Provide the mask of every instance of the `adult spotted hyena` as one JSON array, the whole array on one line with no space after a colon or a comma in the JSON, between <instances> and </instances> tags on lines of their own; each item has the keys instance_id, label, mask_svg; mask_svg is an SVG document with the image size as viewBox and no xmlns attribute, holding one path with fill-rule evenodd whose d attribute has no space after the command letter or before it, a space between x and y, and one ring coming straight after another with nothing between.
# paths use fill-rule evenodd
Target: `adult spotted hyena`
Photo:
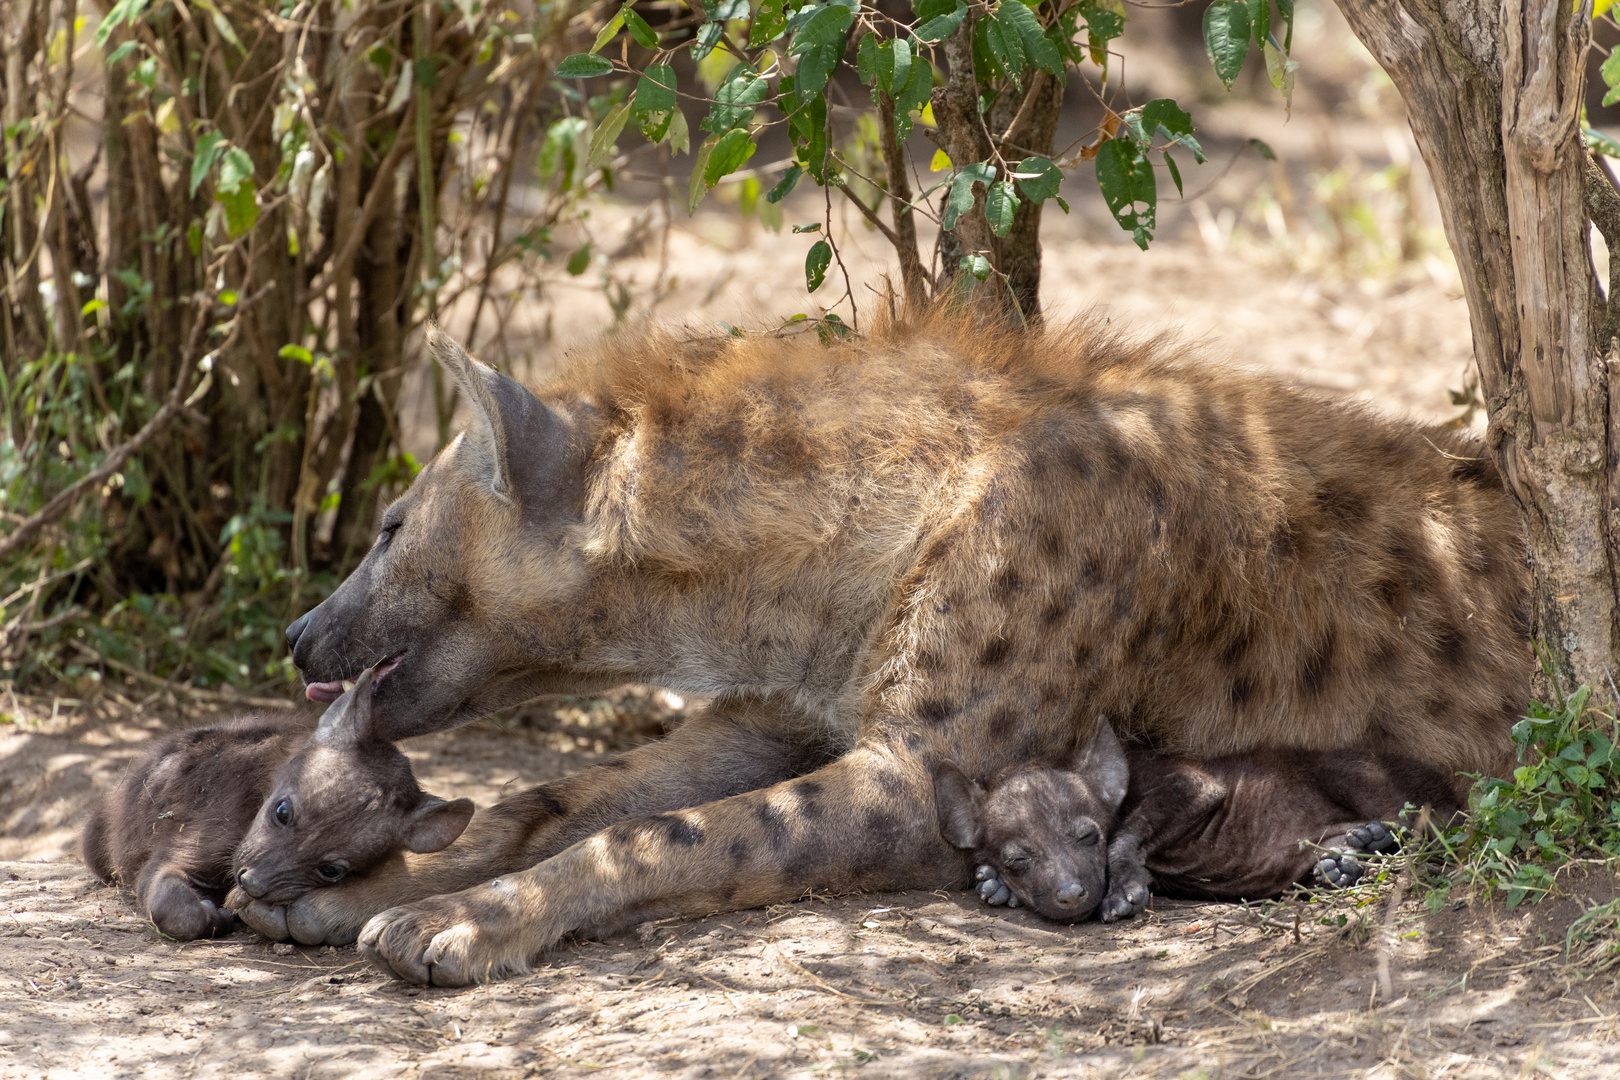
<instances>
[{"instance_id":1,"label":"adult spotted hyena","mask_svg":"<svg viewBox=\"0 0 1620 1080\"><path fill-rule=\"evenodd\" d=\"M518 972L570 930L599 932L652 918L750 906L823 890L963 885L969 868L936 828L930 767L951 758L969 775L989 775L1018 760L1064 760L1089 739L1100 712L1169 754L1215 756L1263 747L1380 748L1451 770L1491 770L1503 764L1527 682L1527 583L1519 521L1477 444L1186 357L1174 343L1126 343L1095 323L1002 336L938 321L899 326L825 349L812 338L613 342L538 396L470 359L440 334L430 344L475 408L476 424L433 460L384 518L374 549L337 593L288 628L294 657L317 699L383 656L401 660L376 695L401 737L451 727L535 693L640 680L717 698L714 706L663 741L502 802L441 854L400 857L372 875L273 909L236 898L251 925L308 943L352 941L402 978L453 985Z\"/></svg>"}]
</instances>

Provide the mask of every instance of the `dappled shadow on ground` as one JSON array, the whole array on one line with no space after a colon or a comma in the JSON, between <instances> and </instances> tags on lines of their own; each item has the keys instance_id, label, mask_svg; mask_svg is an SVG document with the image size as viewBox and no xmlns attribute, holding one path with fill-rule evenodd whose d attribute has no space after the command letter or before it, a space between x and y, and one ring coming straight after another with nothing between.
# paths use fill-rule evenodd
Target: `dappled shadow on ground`
<instances>
[{"instance_id":1,"label":"dappled shadow on ground","mask_svg":"<svg viewBox=\"0 0 1620 1080\"><path fill-rule=\"evenodd\" d=\"M1121 925L1054 926L1026 913L985 910L966 892L825 897L692 921L653 922L604 941L567 941L528 977L458 992L406 987L366 967L353 951L272 946L249 936L183 945L165 941L136 916L126 893L98 884L65 851L89 801L157 731L202 719L173 712L60 711L11 725L0 744L1 841L14 861L0 866L0 1077L502 1077L583 1075L808 1076L830 1071L874 1077L1031 1076L1265 1077L1275 1075L1521 1077L1547 1062L1552 1077L1611 1076L1620 1065L1614 984L1580 980L1563 963L1564 931L1589 902L1613 896L1613 876L1566 874L1568 898L1514 912L1455 894L1435 916L1413 898L1390 915L1387 895L1374 891L1329 902L1287 902L1265 909L1159 901L1151 914ZM408 750L428 789L489 802L515 787L564 773L657 735L680 718L671 701L637 689L610 701L551 700L454 734L413 741Z\"/></svg>"}]
</instances>

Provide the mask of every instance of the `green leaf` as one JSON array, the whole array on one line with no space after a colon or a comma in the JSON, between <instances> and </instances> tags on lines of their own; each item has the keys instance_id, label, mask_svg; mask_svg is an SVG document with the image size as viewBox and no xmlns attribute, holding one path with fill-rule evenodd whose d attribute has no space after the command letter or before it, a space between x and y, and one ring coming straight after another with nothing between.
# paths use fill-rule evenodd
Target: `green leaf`
<instances>
[{"instance_id":1,"label":"green leaf","mask_svg":"<svg viewBox=\"0 0 1620 1080\"><path fill-rule=\"evenodd\" d=\"M113 30L125 23L133 23L140 18L151 0L118 0L99 24L95 37L96 45L103 49Z\"/></svg>"},{"instance_id":2,"label":"green leaf","mask_svg":"<svg viewBox=\"0 0 1620 1080\"><path fill-rule=\"evenodd\" d=\"M756 107L766 99L769 93L769 83L747 64L737 64L728 79L715 93L715 102L706 118L700 124L700 129L719 134L748 123L753 117Z\"/></svg>"},{"instance_id":3,"label":"green leaf","mask_svg":"<svg viewBox=\"0 0 1620 1080\"><path fill-rule=\"evenodd\" d=\"M592 244L588 241L569 255L566 265L566 271L571 276L578 276L582 274L589 268L592 252Z\"/></svg>"},{"instance_id":4,"label":"green leaf","mask_svg":"<svg viewBox=\"0 0 1620 1080\"><path fill-rule=\"evenodd\" d=\"M1271 0L1247 0L1247 13L1251 28L1251 42L1256 45L1265 45L1270 35L1270 24Z\"/></svg>"},{"instance_id":5,"label":"green leaf","mask_svg":"<svg viewBox=\"0 0 1620 1080\"><path fill-rule=\"evenodd\" d=\"M1200 144L1193 136L1194 129L1190 115L1170 99L1156 99L1142 107L1141 126L1149 136L1156 132L1186 147L1192 152L1195 162L1202 164L1206 159Z\"/></svg>"},{"instance_id":6,"label":"green leaf","mask_svg":"<svg viewBox=\"0 0 1620 1080\"><path fill-rule=\"evenodd\" d=\"M1206 48L1217 75L1229 91L1248 53L1251 29L1247 8L1240 0L1214 0L1206 10L1203 23Z\"/></svg>"},{"instance_id":7,"label":"green leaf","mask_svg":"<svg viewBox=\"0 0 1620 1080\"><path fill-rule=\"evenodd\" d=\"M1011 180L1003 180L990 185L986 194L985 217L996 237L1005 237L1010 230L1014 220L1018 201L1018 197Z\"/></svg>"},{"instance_id":8,"label":"green leaf","mask_svg":"<svg viewBox=\"0 0 1620 1080\"><path fill-rule=\"evenodd\" d=\"M713 187L724 177L742 167L756 152L756 144L745 129L733 129L723 134L713 149L704 167L704 182L707 187Z\"/></svg>"},{"instance_id":9,"label":"green leaf","mask_svg":"<svg viewBox=\"0 0 1620 1080\"><path fill-rule=\"evenodd\" d=\"M689 184L688 205L689 215L694 214L709 188L704 182L704 176L710 156L721 137L712 135L700 145L695 157L693 169Z\"/></svg>"},{"instance_id":10,"label":"green leaf","mask_svg":"<svg viewBox=\"0 0 1620 1080\"><path fill-rule=\"evenodd\" d=\"M830 76L843 56L844 46L841 38L837 43L816 46L801 55L795 74L795 86L797 94L801 99L807 95L818 95L827 83Z\"/></svg>"},{"instance_id":11,"label":"green leaf","mask_svg":"<svg viewBox=\"0 0 1620 1080\"><path fill-rule=\"evenodd\" d=\"M792 234L819 233L822 227L822 223L818 221L790 227Z\"/></svg>"},{"instance_id":12,"label":"green leaf","mask_svg":"<svg viewBox=\"0 0 1620 1080\"><path fill-rule=\"evenodd\" d=\"M603 118L592 135L587 154L586 169L598 169L607 162L612 155L615 141L625 126L631 111L631 102L626 101L614 106Z\"/></svg>"},{"instance_id":13,"label":"green leaf","mask_svg":"<svg viewBox=\"0 0 1620 1080\"><path fill-rule=\"evenodd\" d=\"M599 32L589 52L593 55L600 51L614 37L625 22L627 13L630 9L627 3L615 15Z\"/></svg>"},{"instance_id":14,"label":"green leaf","mask_svg":"<svg viewBox=\"0 0 1620 1080\"><path fill-rule=\"evenodd\" d=\"M853 22L854 13L850 8L837 4L829 4L820 8L799 28L788 51L788 57L798 56L822 47L835 45L841 58L846 41L847 31Z\"/></svg>"},{"instance_id":15,"label":"green leaf","mask_svg":"<svg viewBox=\"0 0 1620 1080\"><path fill-rule=\"evenodd\" d=\"M676 75L669 65L650 65L639 79L631 102L631 114L648 140L655 143L662 139L678 109L675 91Z\"/></svg>"},{"instance_id":16,"label":"green leaf","mask_svg":"<svg viewBox=\"0 0 1620 1080\"><path fill-rule=\"evenodd\" d=\"M748 40L748 48L757 49L779 38L785 31L787 23L784 0L763 0L753 19Z\"/></svg>"},{"instance_id":17,"label":"green leaf","mask_svg":"<svg viewBox=\"0 0 1620 1080\"><path fill-rule=\"evenodd\" d=\"M894 93L896 115L897 139L903 142L909 135L913 126L911 114L924 108L929 102L933 86L933 68L925 56L910 57L906 81L903 88ZM898 68L898 56L896 62Z\"/></svg>"},{"instance_id":18,"label":"green leaf","mask_svg":"<svg viewBox=\"0 0 1620 1080\"><path fill-rule=\"evenodd\" d=\"M104 65L110 67L116 64L141 46L139 42L131 40L123 43L105 58Z\"/></svg>"},{"instance_id":19,"label":"green leaf","mask_svg":"<svg viewBox=\"0 0 1620 1080\"><path fill-rule=\"evenodd\" d=\"M975 199L973 188L975 182L988 186L995 181L995 168L987 163L969 164L961 170L953 181L940 226L946 231L952 231L960 215L972 211Z\"/></svg>"},{"instance_id":20,"label":"green leaf","mask_svg":"<svg viewBox=\"0 0 1620 1080\"><path fill-rule=\"evenodd\" d=\"M648 49L657 49L659 45L659 37L642 16L637 13L632 9L627 7L624 11L625 24L633 39L641 46Z\"/></svg>"},{"instance_id":21,"label":"green leaf","mask_svg":"<svg viewBox=\"0 0 1620 1080\"><path fill-rule=\"evenodd\" d=\"M922 44L935 44L954 34L959 27L968 10L965 0L956 0L953 10L928 18L912 32L915 37Z\"/></svg>"},{"instance_id":22,"label":"green leaf","mask_svg":"<svg viewBox=\"0 0 1620 1080\"><path fill-rule=\"evenodd\" d=\"M814 244L807 255L805 265L805 275L808 291L813 293L823 284L827 270L832 260L832 249L828 241L822 240Z\"/></svg>"},{"instance_id":23,"label":"green leaf","mask_svg":"<svg viewBox=\"0 0 1620 1080\"><path fill-rule=\"evenodd\" d=\"M1032 202L1038 203L1056 196L1063 179L1063 174L1054 163L1044 157L1028 157L1015 166L1014 175L1019 191Z\"/></svg>"},{"instance_id":24,"label":"green leaf","mask_svg":"<svg viewBox=\"0 0 1620 1080\"><path fill-rule=\"evenodd\" d=\"M1019 0L1003 0L992 17L995 22L1003 27L1005 32L1015 37L1021 46L1021 54L1032 64L1054 76L1061 76L1064 70L1063 63L1058 51L1046 36L1044 28L1033 11Z\"/></svg>"},{"instance_id":25,"label":"green leaf","mask_svg":"<svg viewBox=\"0 0 1620 1080\"><path fill-rule=\"evenodd\" d=\"M827 113L825 96L813 93L806 102L789 115L789 130L795 146L797 158L818 183L825 182L827 159L826 127Z\"/></svg>"},{"instance_id":26,"label":"green leaf","mask_svg":"<svg viewBox=\"0 0 1620 1080\"><path fill-rule=\"evenodd\" d=\"M307 365L313 363L314 357L310 350L302 346L294 344L288 344L281 347L278 352L278 356L283 359L293 360Z\"/></svg>"},{"instance_id":27,"label":"green leaf","mask_svg":"<svg viewBox=\"0 0 1620 1080\"><path fill-rule=\"evenodd\" d=\"M231 147L222 156L217 190L229 194L237 192L240 186L245 183L251 188L254 183L254 167L251 159L245 151L239 148Z\"/></svg>"},{"instance_id":28,"label":"green leaf","mask_svg":"<svg viewBox=\"0 0 1620 1080\"><path fill-rule=\"evenodd\" d=\"M1165 150L1163 157L1167 170L1176 188L1178 196L1184 195L1183 183L1179 168L1169 153Z\"/></svg>"},{"instance_id":29,"label":"green leaf","mask_svg":"<svg viewBox=\"0 0 1620 1080\"><path fill-rule=\"evenodd\" d=\"M976 279L981 282L987 279L992 269L991 264L986 256L976 254L963 256L959 262L958 269L969 274Z\"/></svg>"},{"instance_id":30,"label":"green leaf","mask_svg":"<svg viewBox=\"0 0 1620 1080\"><path fill-rule=\"evenodd\" d=\"M1270 161L1277 161L1278 159L1276 154L1269 144L1262 140L1257 138L1249 138L1248 145L1252 147L1260 154L1263 159Z\"/></svg>"},{"instance_id":31,"label":"green leaf","mask_svg":"<svg viewBox=\"0 0 1620 1080\"><path fill-rule=\"evenodd\" d=\"M98 311L108 308L108 303L104 300L97 298L86 302L81 309L81 316L89 316Z\"/></svg>"},{"instance_id":32,"label":"green leaf","mask_svg":"<svg viewBox=\"0 0 1620 1080\"><path fill-rule=\"evenodd\" d=\"M190 182L189 195L195 197L198 189L216 163L229 147L229 143L222 134L216 131L210 131L199 137L195 145Z\"/></svg>"},{"instance_id":33,"label":"green leaf","mask_svg":"<svg viewBox=\"0 0 1620 1080\"><path fill-rule=\"evenodd\" d=\"M981 44L1001 74L1015 80L1027 64L1021 42L1015 29L999 21L993 16L987 19L981 19L974 27L976 44ZM976 63L981 69L979 73L982 81L986 73L983 69L987 65L982 56L976 59Z\"/></svg>"},{"instance_id":34,"label":"green leaf","mask_svg":"<svg viewBox=\"0 0 1620 1080\"><path fill-rule=\"evenodd\" d=\"M700 26L689 51L694 62L700 62L710 54L723 35L723 23L710 21Z\"/></svg>"},{"instance_id":35,"label":"green leaf","mask_svg":"<svg viewBox=\"0 0 1620 1080\"><path fill-rule=\"evenodd\" d=\"M604 58L588 54L574 54L564 59L558 66L554 73L555 77L561 79L590 78L608 74L613 70L612 64Z\"/></svg>"},{"instance_id":36,"label":"green leaf","mask_svg":"<svg viewBox=\"0 0 1620 1080\"><path fill-rule=\"evenodd\" d=\"M897 88L905 88L911 76L912 60L910 42L904 38L896 38L887 43L884 59L880 61L879 76L879 88L886 93L894 94Z\"/></svg>"},{"instance_id":37,"label":"green leaf","mask_svg":"<svg viewBox=\"0 0 1620 1080\"><path fill-rule=\"evenodd\" d=\"M872 86L876 83L878 76L880 40L876 33L869 32L861 38L857 48L857 72L864 85Z\"/></svg>"},{"instance_id":38,"label":"green leaf","mask_svg":"<svg viewBox=\"0 0 1620 1080\"><path fill-rule=\"evenodd\" d=\"M1085 19L1088 33L1089 45L1094 49L1105 46L1106 42L1116 39L1123 34L1126 20L1123 5L1116 0L1111 3L1107 0L1086 0L1078 7L1078 14Z\"/></svg>"},{"instance_id":39,"label":"green leaf","mask_svg":"<svg viewBox=\"0 0 1620 1080\"><path fill-rule=\"evenodd\" d=\"M805 171L802 165L795 163L789 167L780 180L765 194L766 203L776 204L781 202L794 188Z\"/></svg>"},{"instance_id":40,"label":"green leaf","mask_svg":"<svg viewBox=\"0 0 1620 1080\"><path fill-rule=\"evenodd\" d=\"M1146 250L1156 223L1156 182L1153 169L1141 146L1132 139L1114 138L1105 142L1099 150L1096 160L1097 179L1108 208L1122 228L1131 233L1139 247Z\"/></svg>"}]
</instances>

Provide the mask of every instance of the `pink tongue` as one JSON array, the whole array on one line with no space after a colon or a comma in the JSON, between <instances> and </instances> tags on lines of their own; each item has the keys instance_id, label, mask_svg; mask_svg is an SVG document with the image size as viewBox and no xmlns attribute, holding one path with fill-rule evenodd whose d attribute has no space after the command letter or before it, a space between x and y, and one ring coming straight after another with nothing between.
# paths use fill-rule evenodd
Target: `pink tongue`
<instances>
[{"instance_id":1,"label":"pink tongue","mask_svg":"<svg viewBox=\"0 0 1620 1080\"><path fill-rule=\"evenodd\" d=\"M306 688L306 698L313 701L328 703L336 701L343 693L343 686L341 681L311 683Z\"/></svg>"}]
</instances>

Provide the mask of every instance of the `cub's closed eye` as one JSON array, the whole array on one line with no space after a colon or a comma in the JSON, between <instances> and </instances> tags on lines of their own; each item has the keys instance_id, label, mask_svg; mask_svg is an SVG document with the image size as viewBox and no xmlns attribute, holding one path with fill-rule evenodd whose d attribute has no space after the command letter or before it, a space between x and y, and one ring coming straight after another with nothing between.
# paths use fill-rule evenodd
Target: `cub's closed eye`
<instances>
[{"instance_id":1,"label":"cub's closed eye","mask_svg":"<svg viewBox=\"0 0 1620 1080\"><path fill-rule=\"evenodd\" d=\"M292 815L291 806L287 800L282 800L276 804L273 810L273 817L277 824L285 826L290 823Z\"/></svg>"},{"instance_id":2,"label":"cub's closed eye","mask_svg":"<svg viewBox=\"0 0 1620 1080\"><path fill-rule=\"evenodd\" d=\"M345 875L346 871L344 867L334 864L329 863L319 865L316 869L317 874L324 880L330 883L335 883Z\"/></svg>"}]
</instances>

